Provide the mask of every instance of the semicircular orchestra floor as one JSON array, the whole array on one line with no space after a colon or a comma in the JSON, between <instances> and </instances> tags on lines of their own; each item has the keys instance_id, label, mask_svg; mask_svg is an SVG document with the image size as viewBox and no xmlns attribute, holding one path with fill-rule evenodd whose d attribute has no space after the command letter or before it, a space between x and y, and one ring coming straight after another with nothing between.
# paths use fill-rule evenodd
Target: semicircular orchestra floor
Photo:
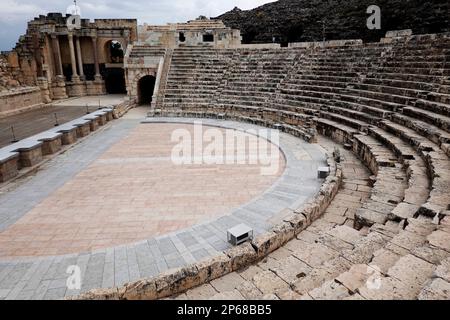
<instances>
[{"instance_id":1,"label":"semicircular orchestra floor","mask_svg":"<svg viewBox=\"0 0 450 320\"><path fill-rule=\"evenodd\" d=\"M248 202L262 193L274 183L285 169L285 159L281 152L276 160L278 169L271 175L261 175L259 164L179 164L174 162L171 156L175 143L170 140L175 130L184 130L194 136L194 125L188 124L154 123L156 124L141 124L127 136L115 144L69 181L38 204L24 216L0 234L1 256L30 256L67 254L99 249L135 242L186 228L207 220L219 217ZM237 131L237 136L246 137L247 133ZM217 129L222 134L225 141L225 129ZM255 154L257 150L246 150L250 155Z\"/></svg>"},{"instance_id":2,"label":"semicircular orchestra floor","mask_svg":"<svg viewBox=\"0 0 450 320\"><path fill-rule=\"evenodd\" d=\"M257 234L266 231L283 219L288 209L296 209L317 193L323 181L317 178L317 168L326 164L325 150L319 144L310 144L284 133L266 139L264 129L250 124L221 120L203 119L203 142L200 153L204 156L203 161L196 164L195 139L191 142L194 163L180 165L174 155L175 146L180 146L180 134L194 138L197 119L165 118L147 118L127 116L104 127L84 140L43 164L36 173L0 187L0 276L0 288L8 288L7 298L37 298L54 299L77 294L95 288L108 288L147 277L215 255L227 248L226 230L240 223L248 224ZM225 163L211 161L211 149L207 148L212 141L220 141L226 150L233 150L236 157L245 148L244 159L238 158L240 164L228 164L229 151L224 159ZM66 288L67 268L74 265L80 268L83 280L80 291ZM283 152L273 153L262 164L261 159L250 162L260 145ZM227 135L231 130L236 140L257 142L258 148L249 142L244 146L231 144Z\"/></svg>"}]
</instances>

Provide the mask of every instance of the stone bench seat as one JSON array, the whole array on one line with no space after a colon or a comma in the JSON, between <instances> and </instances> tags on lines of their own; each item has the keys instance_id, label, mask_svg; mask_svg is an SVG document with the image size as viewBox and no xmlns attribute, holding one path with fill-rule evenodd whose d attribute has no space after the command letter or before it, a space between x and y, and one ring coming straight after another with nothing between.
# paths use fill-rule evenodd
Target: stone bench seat
<instances>
[{"instance_id":1,"label":"stone bench seat","mask_svg":"<svg viewBox=\"0 0 450 320\"><path fill-rule=\"evenodd\" d=\"M429 82L411 81L392 79L377 78L370 76L372 77L366 77L363 82L365 84L375 85L379 85L398 88L412 89L426 91L432 91L439 87L437 86L439 85Z\"/></svg>"},{"instance_id":2,"label":"stone bench seat","mask_svg":"<svg viewBox=\"0 0 450 320\"><path fill-rule=\"evenodd\" d=\"M354 79L358 77L358 76L357 72L349 71L348 70L342 71L321 70L311 70L305 69L307 70L299 70L299 75L312 76L323 76L336 78L337 77L350 78Z\"/></svg>"},{"instance_id":3,"label":"stone bench seat","mask_svg":"<svg viewBox=\"0 0 450 320\"><path fill-rule=\"evenodd\" d=\"M379 69L380 72L387 73L399 73L414 74L427 75L442 76L446 76L450 75L450 69L436 69L420 68L398 67L386 67L384 66Z\"/></svg>"},{"instance_id":4,"label":"stone bench seat","mask_svg":"<svg viewBox=\"0 0 450 320\"><path fill-rule=\"evenodd\" d=\"M341 85L343 86L321 86L313 84L304 84L288 83L284 83L283 86L282 91L290 92L297 91L302 92L307 91L305 92L312 91L330 93L334 93L338 94L342 92L345 88L344 84Z\"/></svg>"},{"instance_id":5,"label":"stone bench seat","mask_svg":"<svg viewBox=\"0 0 450 320\"><path fill-rule=\"evenodd\" d=\"M263 99L259 100L253 100L249 98L247 99L236 99L232 97L226 98L228 97L224 97L220 99L217 102L222 105L227 106L245 105L257 107L265 106L269 105L267 101Z\"/></svg>"},{"instance_id":6,"label":"stone bench seat","mask_svg":"<svg viewBox=\"0 0 450 320\"><path fill-rule=\"evenodd\" d=\"M416 81L432 83L439 83L443 79L443 75L436 75L418 74L414 74L403 72L405 73L391 72L382 72L381 70L377 70L377 72L372 73L370 77L377 78L393 80L412 81Z\"/></svg>"},{"instance_id":7,"label":"stone bench seat","mask_svg":"<svg viewBox=\"0 0 450 320\"><path fill-rule=\"evenodd\" d=\"M403 108L403 114L415 118L420 119L445 131L450 132L450 117L449 117L429 111L413 107L407 107Z\"/></svg>"},{"instance_id":8,"label":"stone bench seat","mask_svg":"<svg viewBox=\"0 0 450 320\"><path fill-rule=\"evenodd\" d=\"M259 82L272 82L277 80L281 80L286 76L282 74L271 75L263 74L252 72L244 72L240 73L233 73L226 77L229 83L236 82L246 82L250 83Z\"/></svg>"},{"instance_id":9,"label":"stone bench seat","mask_svg":"<svg viewBox=\"0 0 450 320\"><path fill-rule=\"evenodd\" d=\"M450 133L428 123L402 114L392 114L391 120L396 123L404 126L411 129L430 140L434 143L441 147L445 144L450 144Z\"/></svg>"},{"instance_id":10,"label":"stone bench seat","mask_svg":"<svg viewBox=\"0 0 450 320\"><path fill-rule=\"evenodd\" d=\"M284 81L283 86L285 87L294 89L295 87L299 88L306 85L307 86L327 87L342 88L346 88L347 84L347 81L343 82L331 81L312 79L296 78L292 78L292 77Z\"/></svg>"},{"instance_id":11,"label":"stone bench seat","mask_svg":"<svg viewBox=\"0 0 450 320\"><path fill-rule=\"evenodd\" d=\"M320 97L304 95L296 92L291 93L293 94L282 94L281 97L283 100L287 100L291 102L292 103L298 102L299 103L311 103L321 105L325 105L329 103L331 103L329 102L335 98L333 97L326 98Z\"/></svg>"},{"instance_id":12,"label":"stone bench seat","mask_svg":"<svg viewBox=\"0 0 450 320\"><path fill-rule=\"evenodd\" d=\"M57 152L61 149L62 145L62 138L63 134L59 132L57 128L55 128L36 135L32 137L39 141L43 142L42 149L42 155L49 155L53 154Z\"/></svg>"},{"instance_id":13,"label":"stone bench seat","mask_svg":"<svg viewBox=\"0 0 450 320\"><path fill-rule=\"evenodd\" d=\"M407 186L406 172L402 168L402 166L393 153L381 142L371 136L363 135L354 135L353 152L359 156L362 160L376 176L376 181L373 186L371 195L369 200L363 204L362 208L357 210L355 216L355 226L358 228L365 226L370 227L375 224L384 224L393 217L393 213L399 204L403 200Z\"/></svg>"},{"instance_id":14,"label":"stone bench seat","mask_svg":"<svg viewBox=\"0 0 450 320\"><path fill-rule=\"evenodd\" d=\"M388 112L396 112L401 111L404 106L403 104L396 103L372 98L359 96L358 95L340 94L338 100L348 102L356 103L379 109L384 110Z\"/></svg>"},{"instance_id":15,"label":"stone bench seat","mask_svg":"<svg viewBox=\"0 0 450 320\"><path fill-rule=\"evenodd\" d=\"M0 183L5 182L17 176L19 172L18 170L19 166L18 164L19 162L20 156L19 152L9 151L11 150L4 150L2 147L0 150Z\"/></svg>"},{"instance_id":16,"label":"stone bench seat","mask_svg":"<svg viewBox=\"0 0 450 320\"><path fill-rule=\"evenodd\" d=\"M165 93L166 98L185 98L196 97L207 98L213 96L216 90L203 90L205 89L198 90L197 89L195 93L185 90L175 89L167 89L166 88Z\"/></svg>"},{"instance_id":17,"label":"stone bench seat","mask_svg":"<svg viewBox=\"0 0 450 320\"><path fill-rule=\"evenodd\" d=\"M368 133L390 148L404 165L406 168L408 183L408 187L405 191L405 197L402 203L393 210L391 219L409 219L414 217L419 212L420 206L426 202L429 196L430 181L427 174L428 170L426 164L414 148L402 139L393 134L387 132L379 128L370 128Z\"/></svg>"},{"instance_id":18,"label":"stone bench seat","mask_svg":"<svg viewBox=\"0 0 450 320\"><path fill-rule=\"evenodd\" d=\"M441 90L441 92L431 92L428 93L427 100L439 104L440 108L437 108L438 111L441 108L445 108L445 104L447 106L446 110L450 108L450 88L444 88L444 90L442 90L440 87L438 90L435 91ZM443 91L445 91L446 90L448 91L446 92L442 92Z\"/></svg>"},{"instance_id":19,"label":"stone bench seat","mask_svg":"<svg viewBox=\"0 0 450 320\"><path fill-rule=\"evenodd\" d=\"M426 69L433 69L448 68L450 65L446 63L445 59L442 61L433 61L426 59L426 61L419 61L415 60L415 61L399 59L400 60L394 59L396 60L386 61L383 65L384 67L399 68L403 68Z\"/></svg>"},{"instance_id":20,"label":"stone bench seat","mask_svg":"<svg viewBox=\"0 0 450 320\"><path fill-rule=\"evenodd\" d=\"M333 112L327 112L321 111L320 113L321 117L341 123L345 125L353 128L359 131L366 131L368 126L366 122L354 119L343 115L337 114Z\"/></svg>"},{"instance_id":21,"label":"stone bench seat","mask_svg":"<svg viewBox=\"0 0 450 320\"><path fill-rule=\"evenodd\" d=\"M319 91L303 90L299 91L290 89L282 88L280 90L281 95L282 94L288 95L290 96L294 96L298 95L304 97L318 98L320 99L327 100L331 100L336 98L338 94L337 92L325 92Z\"/></svg>"},{"instance_id":22,"label":"stone bench seat","mask_svg":"<svg viewBox=\"0 0 450 320\"><path fill-rule=\"evenodd\" d=\"M300 127L287 124L282 124L282 131L304 140L309 143L315 143L316 141L316 137L312 135L307 131Z\"/></svg>"},{"instance_id":23,"label":"stone bench seat","mask_svg":"<svg viewBox=\"0 0 450 320\"><path fill-rule=\"evenodd\" d=\"M353 140L353 136L359 132L359 130L353 128L331 120L320 118L315 118L316 126L318 133L330 138L342 144L351 144Z\"/></svg>"},{"instance_id":24,"label":"stone bench seat","mask_svg":"<svg viewBox=\"0 0 450 320\"><path fill-rule=\"evenodd\" d=\"M202 75L206 73L210 75L221 75L223 74L223 70L219 70L216 68L207 69L198 67L195 69L186 69L188 70L180 69L171 69L169 74L172 76L177 77L182 77L194 75Z\"/></svg>"},{"instance_id":25,"label":"stone bench seat","mask_svg":"<svg viewBox=\"0 0 450 320\"><path fill-rule=\"evenodd\" d=\"M450 203L450 194L448 190L450 187L450 162L449 158L439 146L428 140L424 140L423 136L417 133L413 130L388 121L383 121L382 125L384 129L394 133L398 136L407 141L418 151L426 163L429 170L428 174L429 174L431 181L431 187L430 196L425 204L421 206L419 213L428 216L433 217L447 210Z\"/></svg>"},{"instance_id":26,"label":"stone bench seat","mask_svg":"<svg viewBox=\"0 0 450 320\"><path fill-rule=\"evenodd\" d=\"M336 102L331 104L332 105L326 106L330 112L334 113L356 120L362 124L363 125L359 127L362 128L366 126L365 124L377 125L377 124L381 119L381 118L353 109L348 108L348 106L342 107L338 106ZM325 111L324 107L321 111Z\"/></svg>"},{"instance_id":27,"label":"stone bench seat","mask_svg":"<svg viewBox=\"0 0 450 320\"><path fill-rule=\"evenodd\" d=\"M274 92L278 88L277 87L276 83L272 83L264 81L247 82L245 81L240 80L238 81L233 81L228 83L225 90L240 91L244 89L258 90L270 92Z\"/></svg>"},{"instance_id":28,"label":"stone bench seat","mask_svg":"<svg viewBox=\"0 0 450 320\"><path fill-rule=\"evenodd\" d=\"M321 81L336 82L340 82L345 83L354 81L355 77L353 76L348 77L344 76L338 76L340 75L335 76L324 74L326 75L322 75L309 73L298 74L300 73L291 75L289 81L302 80L314 80Z\"/></svg>"},{"instance_id":29,"label":"stone bench seat","mask_svg":"<svg viewBox=\"0 0 450 320\"><path fill-rule=\"evenodd\" d=\"M165 90L195 90L216 91L218 88L218 84L210 85L204 84L206 85L194 84L190 83L186 84L182 84L174 82L168 82L166 86Z\"/></svg>"},{"instance_id":30,"label":"stone bench seat","mask_svg":"<svg viewBox=\"0 0 450 320\"><path fill-rule=\"evenodd\" d=\"M350 89L350 88L346 90L345 94L349 95L353 95L361 97L384 101L404 105L412 105L412 103L416 100L415 98L397 95L389 94L378 92L376 92L368 90L352 89Z\"/></svg>"},{"instance_id":31,"label":"stone bench seat","mask_svg":"<svg viewBox=\"0 0 450 320\"><path fill-rule=\"evenodd\" d=\"M367 115L367 116L371 115L376 117L379 118L385 118L390 117L393 113L394 112L383 109L366 105L361 103L353 102L346 101L341 99L342 100L336 100L332 102L338 107L354 110L358 111Z\"/></svg>"},{"instance_id":32,"label":"stone bench seat","mask_svg":"<svg viewBox=\"0 0 450 320\"><path fill-rule=\"evenodd\" d=\"M38 140L34 137L30 137L2 148L2 152L13 152L11 153L19 152L19 157L18 168L19 170L24 167L31 167L35 165L41 161L43 157L42 148L43 142Z\"/></svg>"},{"instance_id":33,"label":"stone bench seat","mask_svg":"<svg viewBox=\"0 0 450 320\"><path fill-rule=\"evenodd\" d=\"M355 89L374 92L378 92L380 93L398 96L405 96L415 98L426 97L429 91L425 90L420 90L404 88L400 88L396 87L381 85L376 85L364 83L352 83L348 84Z\"/></svg>"},{"instance_id":34,"label":"stone bench seat","mask_svg":"<svg viewBox=\"0 0 450 320\"><path fill-rule=\"evenodd\" d=\"M430 93L429 96L433 96L435 97L433 101L421 99L418 99L415 104L415 107L424 110L450 117L450 100L449 103L445 102L439 102L435 100L440 100L440 94L436 93ZM450 99L450 96L447 98L448 95L441 99L445 100Z\"/></svg>"}]
</instances>

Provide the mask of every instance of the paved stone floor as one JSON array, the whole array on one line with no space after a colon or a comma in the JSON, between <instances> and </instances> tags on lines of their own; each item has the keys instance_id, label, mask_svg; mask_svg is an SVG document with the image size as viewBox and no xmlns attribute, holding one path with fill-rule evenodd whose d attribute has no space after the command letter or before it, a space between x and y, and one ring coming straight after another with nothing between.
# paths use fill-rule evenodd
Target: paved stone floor
<instances>
[{"instance_id":1,"label":"paved stone floor","mask_svg":"<svg viewBox=\"0 0 450 320\"><path fill-rule=\"evenodd\" d=\"M107 95L105 96L94 96L70 99L54 103L47 105L42 108L3 118L0 118L0 148L10 144L13 139L12 131L11 127L13 127L16 139L21 140L54 127L55 123L63 124L86 114L87 110L86 105L90 111L95 111L99 106L99 101L101 106L114 105L120 103L123 99L123 95Z\"/></svg>"},{"instance_id":2,"label":"paved stone floor","mask_svg":"<svg viewBox=\"0 0 450 320\"><path fill-rule=\"evenodd\" d=\"M170 141L172 132L177 129L184 129L193 134L193 125L174 124L141 124L63 186L55 191L32 209L23 217L0 234L0 257L14 257L68 254L100 249L134 242L180 230L208 220L220 217L235 208L248 202L262 193L274 183L284 170L285 162L282 154L276 159L278 170L274 175L267 176L261 175L259 165L177 165L171 162L171 150L175 144ZM258 152L251 149L251 156Z\"/></svg>"},{"instance_id":3,"label":"paved stone floor","mask_svg":"<svg viewBox=\"0 0 450 320\"><path fill-rule=\"evenodd\" d=\"M167 147L161 137L166 136L175 125L163 122L180 122L175 126L190 129L189 119L151 119L143 125L138 112L133 116L113 122L63 154L46 163L34 176L26 178L0 194L0 255L0 299L56 299L101 287L111 287L193 262L227 248L226 229L242 222L249 224L257 232L264 231L277 221L277 214L285 208L297 206L316 193L322 181L316 179L316 170L325 160L324 151L320 146L307 144L289 135L281 134L280 147L283 152L285 164L277 177L261 177L252 167L224 168L202 168L185 168L180 179L181 168L170 168L164 156ZM67 267L72 265L80 267L82 274L82 290L67 290ZM244 130L253 126L247 124L210 120L204 120L204 124ZM61 241L55 251L29 251L30 244L42 240L40 249L45 250L52 241ZM218 193L203 192L212 188L219 190L223 202L208 201ZM25 256L30 255L52 255L50 256L6 259L10 255ZM159 211L159 215L152 217L149 208ZM176 222L166 220L171 214ZM158 227L151 219L156 217ZM18 243L14 250L13 239ZM201 187L206 182L209 188Z\"/></svg>"}]
</instances>

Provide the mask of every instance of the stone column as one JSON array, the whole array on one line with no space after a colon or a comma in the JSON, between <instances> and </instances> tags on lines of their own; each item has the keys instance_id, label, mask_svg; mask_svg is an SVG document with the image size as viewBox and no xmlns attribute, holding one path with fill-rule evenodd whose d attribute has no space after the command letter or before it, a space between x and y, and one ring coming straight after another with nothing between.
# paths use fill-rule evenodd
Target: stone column
<instances>
[{"instance_id":1,"label":"stone column","mask_svg":"<svg viewBox=\"0 0 450 320\"><path fill-rule=\"evenodd\" d=\"M63 73L62 62L60 51L60 48L58 36L55 34L51 34L52 42L52 48L55 66L55 70L56 74L55 76L55 80L52 84L52 89L53 99L58 100L67 98L67 94L65 80Z\"/></svg>"},{"instance_id":2,"label":"stone column","mask_svg":"<svg viewBox=\"0 0 450 320\"><path fill-rule=\"evenodd\" d=\"M68 35L69 47L71 61L72 75L72 81L74 82L79 81L79 79L77 71L76 60L74 47L73 36L73 35L70 31Z\"/></svg>"},{"instance_id":3,"label":"stone column","mask_svg":"<svg viewBox=\"0 0 450 320\"><path fill-rule=\"evenodd\" d=\"M81 47L80 42L80 38L78 35L76 38L76 48L78 60L78 64L79 74L80 78L84 79L83 63L82 58Z\"/></svg>"},{"instance_id":4,"label":"stone column","mask_svg":"<svg viewBox=\"0 0 450 320\"><path fill-rule=\"evenodd\" d=\"M101 79L100 71L98 54L97 41L97 37L95 36L91 38L92 40L93 49L94 57L95 73L95 77L96 81L98 79L102 80Z\"/></svg>"},{"instance_id":5,"label":"stone column","mask_svg":"<svg viewBox=\"0 0 450 320\"><path fill-rule=\"evenodd\" d=\"M57 35L56 34L52 34L51 36L52 40L52 47L55 65L56 76L63 76L62 61L60 51L59 40Z\"/></svg>"}]
</instances>

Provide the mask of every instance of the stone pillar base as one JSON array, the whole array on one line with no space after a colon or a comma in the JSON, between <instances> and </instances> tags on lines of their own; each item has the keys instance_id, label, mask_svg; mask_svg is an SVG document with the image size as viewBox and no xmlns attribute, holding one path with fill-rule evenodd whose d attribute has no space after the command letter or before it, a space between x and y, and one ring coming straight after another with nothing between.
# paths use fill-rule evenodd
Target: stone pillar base
<instances>
[{"instance_id":1,"label":"stone pillar base","mask_svg":"<svg viewBox=\"0 0 450 320\"><path fill-rule=\"evenodd\" d=\"M86 83L82 81L81 81L79 77L73 77L71 82L67 83L67 93L69 97L75 97L86 96L87 94Z\"/></svg>"},{"instance_id":2,"label":"stone pillar base","mask_svg":"<svg viewBox=\"0 0 450 320\"><path fill-rule=\"evenodd\" d=\"M86 84L87 91L87 95L101 95L106 94L106 89L104 80L102 80L101 76L99 77L96 76L95 80L93 81L87 81Z\"/></svg>"},{"instance_id":3,"label":"stone pillar base","mask_svg":"<svg viewBox=\"0 0 450 320\"><path fill-rule=\"evenodd\" d=\"M52 84L52 88L53 98L55 100L66 99L68 98L66 89L66 85L65 80L63 76L57 76L55 80Z\"/></svg>"},{"instance_id":4,"label":"stone pillar base","mask_svg":"<svg viewBox=\"0 0 450 320\"><path fill-rule=\"evenodd\" d=\"M51 102L51 98L50 93L48 80L45 78L41 77L37 79L37 83L41 90L42 100L42 102L46 104Z\"/></svg>"}]
</instances>

